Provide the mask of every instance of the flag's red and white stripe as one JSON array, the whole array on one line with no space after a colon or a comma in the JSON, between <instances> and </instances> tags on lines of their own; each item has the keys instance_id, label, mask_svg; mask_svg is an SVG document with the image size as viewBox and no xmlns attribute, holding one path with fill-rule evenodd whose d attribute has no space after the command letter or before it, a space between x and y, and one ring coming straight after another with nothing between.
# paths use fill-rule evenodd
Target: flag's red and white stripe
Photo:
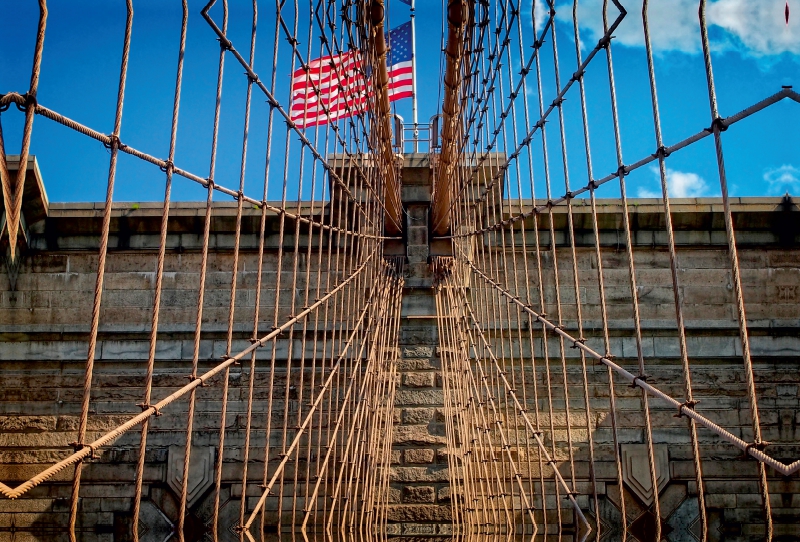
<instances>
[{"instance_id":1,"label":"flag's red and white stripe","mask_svg":"<svg viewBox=\"0 0 800 542\"><path fill-rule=\"evenodd\" d=\"M394 101L403 98L412 96L412 61L399 62L389 68L388 74L389 78L389 93L390 101Z\"/></svg>"},{"instance_id":2,"label":"flag's red and white stripe","mask_svg":"<svg viewBox=\"0 0 800 542\"><path fill-rule=\"evenodd\" d=\"M311 61L308 68L300 68L294 72L292 80L290 118L299 127L310 127L353 114L347 110L362 109L367 98L366 83L361 69L362 63L357 52L349 52L338 55L322 57Z\"/></svg>"},{"instance_id":3,"label":"flag's red and white stripe","mask_svg":"<svg viewBox=\"0 0 800 542\"><path fill-rule=\"evenodd\" d=\"M297 127L306 128L358 114L366 110L367 104L372 91L365 78L360 55L357 51L351 51L335 56L327 56L311 61L308 69L302 68L295 71L292 79L290 117ZM388 71L389 83L389 100L393 101L412 96L412 64L409 60L390 66Z\"/></svg>"}]
</instances>

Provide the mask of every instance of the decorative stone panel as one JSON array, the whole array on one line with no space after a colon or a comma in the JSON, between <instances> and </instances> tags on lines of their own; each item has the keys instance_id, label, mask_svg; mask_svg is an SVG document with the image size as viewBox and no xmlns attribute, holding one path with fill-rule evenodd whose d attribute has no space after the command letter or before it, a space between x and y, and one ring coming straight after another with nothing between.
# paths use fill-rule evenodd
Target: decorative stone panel
<instances>
[{"instance_id":1,"label":"decorative stone panel","mask_svg":"<svg viewBox=\"0 0 800 542\"><path fill-rule=\"evenodd\" d=\"M215 447L192 447L189 471L189 481L187 489L187 506L192 507L214 481ZM181 495L185 452L185 447L180 445L169 446L169 451L167 471L167 483L177 496Z\"/></svg>"},{"instance_id":2,"label":"decorative stone panel","mask_svg":"<svg viewBox=\"0 0 800 542\"><path fill-rule=\"evenodd\" d=\"M647 507L654 502L652 480L648 456L648 446L644 444L621 444L622 477L625 484ZM670 479L669 468L669 462L667 446L663 444L655 444L653 446L656 475L659 493L663 491Z\"/></svg>"}]
</instances>

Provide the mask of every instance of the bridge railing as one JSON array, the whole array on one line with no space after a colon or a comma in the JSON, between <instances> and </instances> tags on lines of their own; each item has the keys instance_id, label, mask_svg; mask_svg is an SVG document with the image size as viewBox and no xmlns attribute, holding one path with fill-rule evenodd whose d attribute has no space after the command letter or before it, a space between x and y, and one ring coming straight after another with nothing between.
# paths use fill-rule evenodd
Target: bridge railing
<instances>
[{"instance_id":1,"label":"bridge railing","mask_svg":"<svg viewBox=\"0 0 800 542\"><path fill-rule=\"evenodd\" d=\"M400 115L394 114L394 138L393 145L396 153L404 154L409 153L427 153L431 154L439 152L441 148L439 136L439 115L434 115L428 123L405 123L403 118Z\"/></svg>"}]
</instances>

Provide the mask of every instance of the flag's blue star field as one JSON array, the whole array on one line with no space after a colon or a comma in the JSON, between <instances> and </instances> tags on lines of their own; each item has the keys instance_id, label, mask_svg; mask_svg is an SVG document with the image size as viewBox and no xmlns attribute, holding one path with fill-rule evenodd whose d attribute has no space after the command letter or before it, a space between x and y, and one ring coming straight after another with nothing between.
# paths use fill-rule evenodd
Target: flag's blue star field
<instances>
[{"instance_id":1,"label":"flag's blue star field","mask_svg":"<svg viewBox=\"0 0 800 542\"><path fill-rule=\"evenodd\" d=\"M387 58L387 66L390 67L398 63L411 61L412 57L411 36L411 22L406 22L391 30L388 34L387 40L390 48Z\"/></svg>"}]
</instances>

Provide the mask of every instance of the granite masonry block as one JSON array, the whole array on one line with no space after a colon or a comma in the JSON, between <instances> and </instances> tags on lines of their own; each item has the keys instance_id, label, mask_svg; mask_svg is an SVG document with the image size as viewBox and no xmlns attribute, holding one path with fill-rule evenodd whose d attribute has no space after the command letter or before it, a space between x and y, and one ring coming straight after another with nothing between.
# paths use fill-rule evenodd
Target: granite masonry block
<instances>
[{"instance_id":1,"label":"granite masonry block","mask_svg":"<svg viewBox=\"0 0 800 542\"><path fill-rule=\"evenodd\" d=\"M432 408L407 408L402 410L402 423L408 425L414 425L427 424L434 420L436 414L436 410Z\"/></svg>"},{"instance_id":2,"label":"granite masonry block","mask_svg":"<svg viewBox=\"0 0 800 542\"><path fill-rule=\"evenodd\" d=\"M403 385L408 388L429 388L434 386L435 376L433 372L410 372L403 375Z\"/></svg>"},{"instance_id":3,"label":"granite masonry block","mask_svg":"<svg viewBox=\"0 0 800 542\"><path fill-rule=\"evenodd\" d=\"M433 449L406 449L403 453L404 463L409 464L428 464L433 462L435 453Z\"/></svg>"},{"instance_id":4,"label":"granite masonry block","mask_svg":"<svg viewBox=\"0 0 800 542\"><path fill-rule=\"evenodd\" d=\"M403 358L429 358L433 356L433 347L427 346L420 346L407 347L403 349Z\"/></svg>"},{"instance_id":5,"label":"granite masonry block","mask_svg":"<svg viewBox=\"0 0 800 542\"><path fill-rule=\"evenodd\" d=\"M407 486L403 488L402 503L433 503L435 500L436 492L433 486Z\"/></svg>"}]
</instances>

